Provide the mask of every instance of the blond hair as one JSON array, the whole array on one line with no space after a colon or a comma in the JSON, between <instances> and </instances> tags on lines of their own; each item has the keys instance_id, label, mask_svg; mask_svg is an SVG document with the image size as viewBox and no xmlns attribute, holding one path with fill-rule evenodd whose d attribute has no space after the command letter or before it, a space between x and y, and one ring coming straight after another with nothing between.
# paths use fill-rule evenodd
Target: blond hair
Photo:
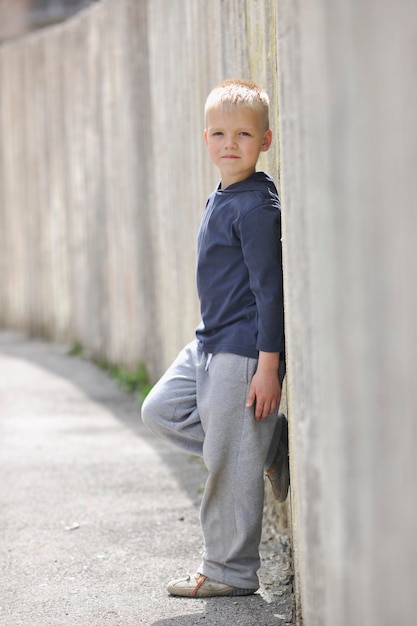
<instances>
[{"instance_id":1,"label":"blond hair","mask_svg":"<svg viewBox=\"0 0 417 626\"><path fill-rule=\"evenodd\" d=\"M210 92L205 103L205 115L206 119L209 111L215 109L221 109L229 111L237 107L244 107L253 109L258 113L266 130L269 130L269 98L265 90L253 81L240 79L229 79L221 83Z\"/></svg>"}]
</instances>

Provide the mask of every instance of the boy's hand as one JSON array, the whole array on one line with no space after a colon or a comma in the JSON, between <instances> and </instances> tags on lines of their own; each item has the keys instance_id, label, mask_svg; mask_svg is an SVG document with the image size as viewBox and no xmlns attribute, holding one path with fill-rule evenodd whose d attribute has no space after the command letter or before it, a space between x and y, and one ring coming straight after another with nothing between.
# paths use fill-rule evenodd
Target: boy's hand
<instances>
[{"instance_id":1,"label":"boy's hand","mask_svg":"<svg viewBox=\"0 0 417 626\"><path fill-rule=\"evenodd\" d=\"M272 353L260 352L259 355L258 367L256 372L252 379L246 403L247 408L254 406L255 410L255 420L263 420L269 415L275 411L279 405L281 394L281 387L278 376L279 357L279 353Z\"/></svg>"}]
</instances>

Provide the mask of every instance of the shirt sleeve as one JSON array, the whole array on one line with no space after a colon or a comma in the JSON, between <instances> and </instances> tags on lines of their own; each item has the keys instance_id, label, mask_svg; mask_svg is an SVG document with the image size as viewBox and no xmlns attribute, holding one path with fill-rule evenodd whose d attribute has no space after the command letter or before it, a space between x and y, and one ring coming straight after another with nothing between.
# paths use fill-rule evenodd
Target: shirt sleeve
<instances>
[{"instance_id":1,"label":"shirt sleeve","mask_svg":"<svg viewBox=\"0 0 417 626\"><path fill-rule=\"evenodd\" d=\"M278 203L270 203L253 208L240 220L239 231L244 261L248 270L250 287L255 297L256 302L258 335L257 336L257 350L268 352L284 352L284 317L281 224L281 213Z\"/></svg>"}]
</instances>

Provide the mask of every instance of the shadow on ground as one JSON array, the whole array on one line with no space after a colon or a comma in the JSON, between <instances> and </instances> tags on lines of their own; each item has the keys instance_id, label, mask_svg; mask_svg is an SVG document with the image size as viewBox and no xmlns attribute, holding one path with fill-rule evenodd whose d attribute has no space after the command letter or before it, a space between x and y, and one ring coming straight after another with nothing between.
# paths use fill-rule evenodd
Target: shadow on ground
<instances>
[{"instance_id":1,"label":"shadow on ground","mask_svg":"<svg viewBox=\"0 0 417 626\"><path fill-rule=\"evenodd\" d=\"M258 593L253 596L237 598L209 598L204 601L205 605L203 612L200 607L196 607L196 613L179 615L165 619L156 620L149 626L195 626L202 623L208 626L217 626L221 624L238 624L242 626L259 626L259 622L274 626L285 626L292 623L292 615L288 608L288 602L286 606L279 598L269 603ZM170 598L170 601L175 603L186 602L191 603L195 601L191 599Z\"/></svg>"},{"instance_id":2,"label":"shadow on ground","mask_svg":"<svg viewBox=\"0 0 417 626\"><path fill-rule=\"evenodd\" d=\"M23 359L47 370L55 375L59 376L80 388L89 398L95 402L104 404L117 420L155 449L163 462L170 467L173 476L195 506L199 506L206 475L206 471L200 459L175 448L155 437L144 425L141 420L139 403L135 395L128 393L119 386L116 381L112 380L114 387L110 394L106 392L108 388L109 374L84 358L79 356L69 356L69 347L28 338L17 333L9 332L0 332L0 352L13 358ZM78 361L82 367L75 367Z\"/></svg>"},{"instance_id":3,"label":"shadow on ground","mask_svg":"<svg viewBox=\"0 0 417 626\"><path fill-rule=\"evenodd\" d=\"M133 435L142 439L156 451L159 458L175 480L180 488L188 497L193 506L198 509L206 476L206 471L200 459L189 455L160 440L147 430L140 418L140 409L136 398L119 387L116 381L110 379L108 374L84 358L69 356L67 347L27 338L14 333L0 332L0 354L28 362L74 385L95 403L103 405L118 421L131 431ZM256 595L240 598L212 598L201 600L167 597L165 608L172 607L173 616L148 623L148 626L194 626L201 623L210 626L231 622L243 626L258 626L262 624L281 626L292 623L293 602L292 587L292 575L289 540L284 536L280 537L264 532L261 548L262 569L261 590Z\"/></svg>"}]
</instances>

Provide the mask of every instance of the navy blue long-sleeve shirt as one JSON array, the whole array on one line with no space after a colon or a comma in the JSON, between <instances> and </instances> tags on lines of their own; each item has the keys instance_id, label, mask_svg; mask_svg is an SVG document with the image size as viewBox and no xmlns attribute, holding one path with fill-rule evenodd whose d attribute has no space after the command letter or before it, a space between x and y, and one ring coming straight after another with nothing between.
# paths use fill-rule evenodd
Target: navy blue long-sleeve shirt
<instances>
[{"instance_id":1,"label":"navy blue long-sleeve shirt","mask_svg":"<svg viewBox=\"0 0 417 626\"><path fill-rule=\"evenodd\" d=\"M195 333L205 352L210 353L227 352L257 359L259 351L284 353L284 321L280 205L278 193L272 179L263 172L257 172L245 180L231 185L224 190L219 187L210 195L198 234L197 284L202 320Z\"/></svg>"}]
</instances>

